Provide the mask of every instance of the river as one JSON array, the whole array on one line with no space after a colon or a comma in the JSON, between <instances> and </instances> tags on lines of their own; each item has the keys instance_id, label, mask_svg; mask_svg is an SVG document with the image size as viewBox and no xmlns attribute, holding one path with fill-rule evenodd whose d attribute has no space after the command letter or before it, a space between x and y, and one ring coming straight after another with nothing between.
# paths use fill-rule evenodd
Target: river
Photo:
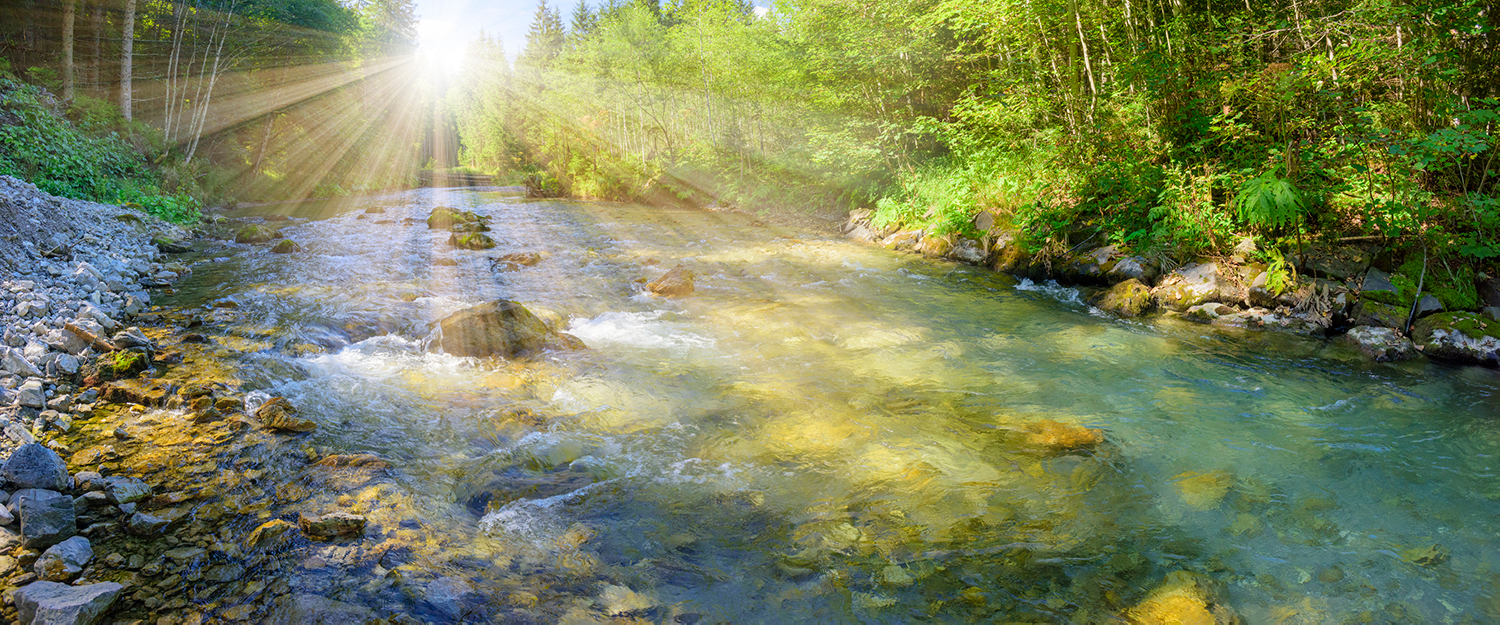
<instances>
[{"instance_id":1,"label":"river","mask_svg":"<svg viewBox=\"0 0 1500 625\"><path fill-rule=\"evenodd\" d=\"M194 596L196 610L257 620L296 617L286 596L311 593L384 614L431 620L586 622L624 616L659 622L1105 621L1135 605L1170 572L1189 569L1215 581L1226 603L1250 622L1479 622L1500 619L1500 493L1495 371L1426 363L1375 364L1336 343L1159 320L1122 321L1092 310L1075 291L756 222L750 216L611 204L529 200L493 190L428 189L378 197L253 208L235 215L292 214L282 231L306 251L281 255L234 243L204 253L164 303L168 318L198 317L210 344L190 353L185 368L289 400L320 427L311 434L220 451L219 467L254 475L204 499L239 505L219 515L220 537L238 540L266 519L349 509L370 518L362 539L298 543L267 558L217 554L202 567L239 565L239 577ZM548 352L528 361L472 360L425 352L421 343L432 321L497 297L521 301L585 342L589 350ZM493 216L494 251L453 250L422 221L439 204ZM1025 433L1044 420L1099 429L1104 443L1066 454L1028 446ZM697 274L697 292L670 300L643 294L640 285L679 263ZM305 458L376 453L390 468L354 476L309 465ZM535 266L501 266L488 259L508 252L539 252Z\"/></svg>"}]
</instances>

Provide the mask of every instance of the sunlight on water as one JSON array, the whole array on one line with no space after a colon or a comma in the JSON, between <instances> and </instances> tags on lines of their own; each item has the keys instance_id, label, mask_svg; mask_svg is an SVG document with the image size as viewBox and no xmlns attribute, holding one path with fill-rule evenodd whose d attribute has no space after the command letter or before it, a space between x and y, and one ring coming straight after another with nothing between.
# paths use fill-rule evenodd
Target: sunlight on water
<instances>
[{"instance_id":1,"label":"sunlight on water","mask_svg":"<svg viewBox=\"0 0 1500 625\"><path fill-rule=\"evenodd\" d=\"M310 443L340 453L375 452L393 465L379 489L312 494L307 501L382 501L383 523L405 537L403 582L371 581L366 570L297 569L297 579L345 601L432 617L419 592L401 589L441 574L471 580L490 620L559 620L566 614L688 622L1106 621L1127 611L1174 570L1195 571L1224 586L1228 603L1250 622L1436 622L1500 618L1500 551L1492 527L1500 506L1500 438L1490 426L1500 385L1491 371L1366 363L1335 344L1171 322L1118 321L1088 306L1080 291L862 247L825 236L753 226L747 216L531 201L480 192L424 191L373 199L284 228L309 251L281 257L248 247L227 261L198 267L176 298L184 307L230 298L207 326L251 387L287 397L320 426ZM501 296L523 302L590 346L519 361L455 358L422 349L433 322L464 307ZM453 250L420 220L438 202L493 215L498 248L487 252ZM659 299L639 287L679 263L697 274L697 291L683 298ZM536 266L507 269L488 260L505 252L543 252ZM359 207L383 205L382 219L357 219Z\"/></svg>"}]
</instances>

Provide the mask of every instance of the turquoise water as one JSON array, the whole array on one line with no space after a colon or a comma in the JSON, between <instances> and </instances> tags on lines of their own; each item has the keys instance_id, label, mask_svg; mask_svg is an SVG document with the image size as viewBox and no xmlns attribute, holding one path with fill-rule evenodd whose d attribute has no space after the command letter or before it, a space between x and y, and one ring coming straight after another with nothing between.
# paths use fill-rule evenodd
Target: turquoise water
<instances>
[{"instance_id":1,"label":"turquoise water","mask_svg":"<svg viewBox=\"0 0 1500 625\"><path fill-rule=\"evenodd\" d=\"M1425 363L1372 364L1340 344L1175 322L1118 321L1089 308L1075 291L845 242L830 235L760 226L749 216L603 204L538 201L476 190L427 190L333 203L255 208L240 216L291 213L283 231L307 250L284 256L237 244L207 254L166 304L202 314L220 360L250 389L287 397L320 428L297 444L330 453L375 453L393 468L373 483L279 496L275 514L356 509L372 520L364 540L302 544L248 576L291 576L287 588L224 595L212 609L239 606L264 617L283 609L275 593L304 592L423 620L730 622L975 621L1106 622L1132 607L1173 570L1198 571L1220 584L1224 601L1250 622L1484 622L1499 619L1497 372ZM460 359L422 350L430 323L459 309L497 297L522 301L589 345L585 352L551 352L524 362ZM455 251L421 221L438 204L492 215L494 251ZM1079 453L1046 453L1024 443L1026 429L1043 420L1097 428L1106 442ZM697 291L674 300L645 295L639 283L679 263L697 274ZM538 265L501 272L487 258L510 252L541 252ZM465 580L459 610L433 593L439 578ZM309 469L270 462L267 480L293 483ZM228 525L246 533L265 518L246 514Z\"/></svg>"}]
</instances>

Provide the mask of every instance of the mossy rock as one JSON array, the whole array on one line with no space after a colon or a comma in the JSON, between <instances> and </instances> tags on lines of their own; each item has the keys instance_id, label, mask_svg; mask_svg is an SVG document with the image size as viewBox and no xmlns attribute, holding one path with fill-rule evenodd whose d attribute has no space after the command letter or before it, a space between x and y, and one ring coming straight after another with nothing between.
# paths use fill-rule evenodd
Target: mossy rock
<instances>
[{"instance_id":1,"label":"mossy rock","mask_svg":"<svg viewBox=\"0 0 1500 625\"><path fill-rule=\"evenodd\" d=\"M1100 295L1095 301L1094 305L1101 309L1118 315L1122 317L1136 317L1152 309L1155 303L1150 288L1138 280L1134 279L1128 279L1117 284Z\"/></svg>"},{"instance_id":2,"label":"mossy rock","mask_svg":"<svg viewBox=\"0 0 1500 625\"><path fill-rule=\"evenodd\" d=\"M92 364L90 374L86 377L95 378L100 382L115 380L133 377L148 368L150 363L148 356L142 352L130 350L121 350L102 354L97 357Z\"/></svg>"},{"instance_id":3,"label":"mossy rock","mask_svg":"<svg viewBox=\"0 0 1500 625\"><path fill-rule=\"evenodd\" d=\"M451 235L447 242L455 248L475 250L490 249L498 245L490 236L477 232L461 234L456 233Z\"/></svg>"},{"instance_id":4,"label":"mossy rock","mask_svg":"<svg viewBox=\"0 0 1500 625\"><path fill-rule=\"evenodd\" d=\"M282 237L281 233L275 229L252 224L244 227L237 232L234 239L238 243L264 243Z\"/></svg>"},{"instance_id":5,"label":"mossy rock","mask_svg":"<svg viewBox=\"0 0 1500 625\"><path fill-rule=\"evenodd\" d=\"M1350 316L1352 325L1361 326L1370 326L1403 329L1408 315L1408 310L1389 303L1382 303L1382 299L1393 299L1393 293L1389 291L1369 291L1360 294L1360 300L1351 312Z\"/></svg>"},{"instance_id":6,"label":"mossy rock","mask_svg":"<svg viewBox=\"0 0 1500 625\"><path fill-rule=\"evenodd\" d=\"M483 224L487 218L471 211L460 210L449 207L437 207L432 211L427 219L428 229L449 229L461 224Z\"/></svg>"},{"instance_id":7,"label":"mossy rock","mask_svg":"<svg viewBox=\"0 0 1500 625\"><path fill-rule=\"evenodd\" d=\"M270 251L277 254L285 254L303 251L303 248L295 242L289 239L283 239L273 246Z\"/></svg>"},{"instance_id":8,"label":"mossy rock","mask_svg":"<svg viewBox=\"0 0 1500 625\"><path fill-rule=\"evenodd\" d=\"M1500 322L1490 320L1478 314L1466 312L1436 313L1424 318L1415 324L1412 331L1412 339L1429 357L1469 364L1500 364Z\"/></svg>"}]
</instances>

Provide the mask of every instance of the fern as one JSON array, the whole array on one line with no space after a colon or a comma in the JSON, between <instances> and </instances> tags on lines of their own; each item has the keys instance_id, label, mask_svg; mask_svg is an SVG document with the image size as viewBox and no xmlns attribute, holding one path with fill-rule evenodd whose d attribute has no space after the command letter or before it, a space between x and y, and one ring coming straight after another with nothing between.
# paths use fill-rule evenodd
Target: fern
<instances>
[{"instance_id":1,"label":"fern","mask_svg":"<svg viewBox=\"0 0 1500 625\"><path fill-rule=\"evenodd\" d=\"M1303 197L1291 180L1279 177L1274 169L1246 181L1231 203L1241 218L1251 225L1258 227L1280 228L1297 222L1305 208Z\"/></svg>"}]
</instances>

